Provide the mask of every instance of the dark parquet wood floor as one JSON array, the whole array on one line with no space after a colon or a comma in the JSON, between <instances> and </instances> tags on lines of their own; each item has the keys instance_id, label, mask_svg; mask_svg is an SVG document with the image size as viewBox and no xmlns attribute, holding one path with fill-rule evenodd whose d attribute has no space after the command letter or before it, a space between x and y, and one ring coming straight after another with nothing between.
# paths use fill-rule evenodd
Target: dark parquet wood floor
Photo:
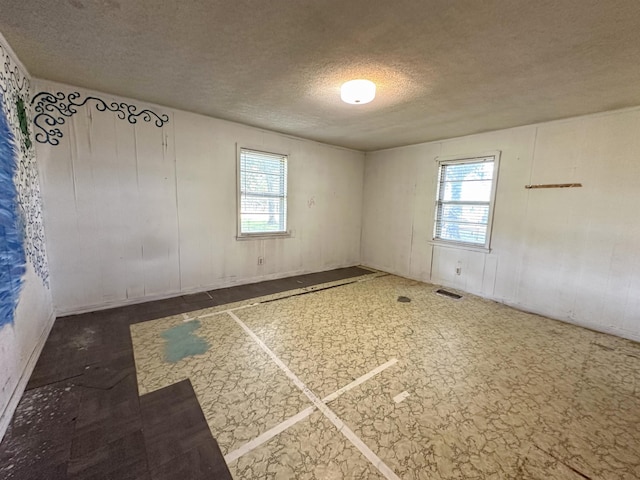
<instances>
[{"instance_id":1,"label":"dark parquet wood floor","mask_svg":"<svg viewBox=\"0 0 640 480\"><path fill-rule=\"evenodd\" d=\"M0 479L39 480L78 479L150 480L227 479L231 478L217 443L211 434L190 382L186 380L140 397L138 393L132 345L129 330L131 324L270 294L367 274L371 271L355 267L341 269L228 288L62 318L56 320L9 428L0 446Z\"/></svg>"}]
</instances>

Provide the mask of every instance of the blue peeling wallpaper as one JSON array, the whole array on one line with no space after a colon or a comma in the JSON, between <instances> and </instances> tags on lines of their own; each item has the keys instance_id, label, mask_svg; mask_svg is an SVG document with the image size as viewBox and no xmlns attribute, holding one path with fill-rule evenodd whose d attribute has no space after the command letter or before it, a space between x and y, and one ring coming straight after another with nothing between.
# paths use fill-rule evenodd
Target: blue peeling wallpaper
<instances>
[{"instance_id":1,"label":"blue peeling wallpaper","mask_svg":"<svg viewBox=\"0 0 640 480\"><path fill-rule=\"evenodd\" d=\"M21 222L18 198L18 191L13 179L17 177L18 165L18 151L15 144L15 140L3 107L0 111L0 328L8 323L13 323L15 311L19 299L23 276L26 270L26 256L24 246L24 230ZM0 92L0 103L4 104L4 98Z\"/></svg>"}]
</instances>

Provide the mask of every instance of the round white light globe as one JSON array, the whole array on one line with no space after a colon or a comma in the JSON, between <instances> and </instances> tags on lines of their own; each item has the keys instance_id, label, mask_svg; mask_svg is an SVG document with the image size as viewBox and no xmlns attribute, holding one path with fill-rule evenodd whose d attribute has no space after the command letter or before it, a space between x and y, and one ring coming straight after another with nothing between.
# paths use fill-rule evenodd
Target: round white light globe
<instances>
[{"instance_id":1,"label":"round white light globe","mask_svg":"<svg viewBox=\"0 0 640 480\"><path fill-rule=\"evenodd\" d=\"M341 86L341 99L345 102L351 104L365 104L370 102L375 98L376 86L373 82L363 79L355 79L357 80L352 80L345 83Z\"/></svg>"}]
</instances>

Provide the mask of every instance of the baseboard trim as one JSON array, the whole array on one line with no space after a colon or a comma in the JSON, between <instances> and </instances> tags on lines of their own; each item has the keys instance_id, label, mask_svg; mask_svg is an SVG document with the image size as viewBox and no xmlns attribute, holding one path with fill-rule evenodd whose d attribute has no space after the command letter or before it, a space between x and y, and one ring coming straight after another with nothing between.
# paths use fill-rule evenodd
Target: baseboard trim
<instances>
[{"instance_id":1,"label":"baseboard trim","mask_svg":"<svg viewBox=\"0 0 640 480\"><path fill-rule=\"evenodd\" d=\"M452 288L488 300L494 301L520 311L588 329L597 332L611 335L640 343L640 334L608 325L596 324L573 318L559 315L554 312L547 311L505 299L470 290L465 290L452 284L444 283L438 283L420 278L411 276L404 273L381 267L374 264L369 263L361 265L365 268L371 268L405 278L418 281L436 286L442 286L448 288Z\"/></svg>"},{"instance_id":2,"label":"baseboard trim","mask_svg":"<svg viewBox=\"0 0 640 480\"><path fill-rule=\"evenodd\" d=\"M332 265L327 265L318 269L303 269L294 271L274 273L261 276L242 279L225 280L205 286L200 286L167 293L126 299L122 299L101 303L69 308L60 308L54 305L55 312L58 317L81 314L120 307L144 303L203 292L218 289L242 285L245 285L295 276L323 272L343 268L357 267L361 266L358 262L352 263Z\"/></svg>"},{"instance_id":3,"label":"baseboard trim","mask_svg":"<svg viewBox=\"0 0 640 480\"><path fill-rule=\"evenodd\" d=\"M611 335L640 343L640 334L608 325L590 323L579 319L557 315L552 312L545 311L541 309L495 297L484 297L515 309L521 311L580 327L597 332Z\"/></svg>"},{"instance_id":4,"label":"baseboard trim","mask_svg":"<svg viewBox=\"0 0 640 480\"><path fill-rule=\"evenodd\" d=\"M52 311L41 334L23 370L19 380L4 410L0 416L0 440L1 442L11 422L14 413L25 390L29 380L55 321L55 316Z\"/></svg>"}]
</instances>

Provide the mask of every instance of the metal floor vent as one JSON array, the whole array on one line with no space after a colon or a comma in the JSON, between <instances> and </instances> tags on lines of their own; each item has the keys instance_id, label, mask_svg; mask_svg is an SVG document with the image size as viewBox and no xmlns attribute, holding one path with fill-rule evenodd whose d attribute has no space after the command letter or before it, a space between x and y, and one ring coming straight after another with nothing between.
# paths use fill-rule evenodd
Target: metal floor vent
<instances>
[{"instance_id":1,"label":"metal floor vent","mask_svg":"<svg viewBox=\"0 0 640 480\"><path fill-rule=\"evenodd\" d=\"M436 290L436 293L450 298L456 299L460 299L463 297L462 296L452 292L443 289L440 289Z\"/></svg>"}]
</instances>

